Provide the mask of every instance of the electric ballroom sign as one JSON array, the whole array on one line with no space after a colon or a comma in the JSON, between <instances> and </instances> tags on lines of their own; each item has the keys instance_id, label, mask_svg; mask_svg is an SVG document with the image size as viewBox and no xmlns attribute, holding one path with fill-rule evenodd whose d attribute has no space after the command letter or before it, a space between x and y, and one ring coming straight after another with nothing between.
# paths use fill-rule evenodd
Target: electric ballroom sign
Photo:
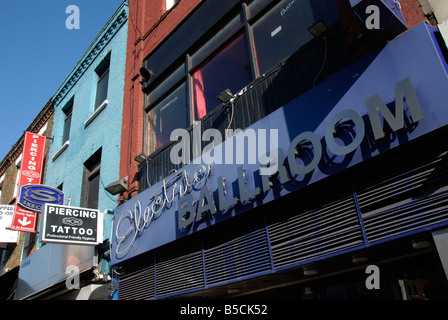
<instances>
[{"instance_id":1,"label":"electric ballroom sign","mask_svg":"<svg viewBox=\"0 0 448 320\"><path fill-rule=\"evenodd\" d=\"M119 255L125 255L131 248L136 239L152 222L161 216L166 208L172 206L172 203L176 201L176 197L182 197L188 194L194 189L204 188L207 181L211 175L211 165L201 165L194 171L193 176L189 176L187 170L178 171L171 178L163 180L162 186L155 191L150 198L150 203L146 208L142 209L142 204L139 200L135 202L134 211L128 210L118 219L116 230L116 237L119 241L115 252ZM125 220L131 220L133 226L128 229L123 236L118 234L121 223L126 224ZM129 246L125 242L133 233Z\"/></svg>"},{"instance_id":2,"label":"electric ballroom sign","mask_svg":"<svg viewBox=\"0 0 448 320\"><path fill-rule=\"evenodd\" d=\"M227 195L226 178L220 175L216 179L217 190L209 190L206 183L212 175L210 164L199 166L194 173L193 177L189 177L185 169L176 173L173 177L163 180L161 187L155 191L149 199L149 205L143 206L140 200L136 200L133 208L126 210L118 219L115 225L116 256L125 256L130 250L137 239L148 228L151 223L162 215L165 209L173 207L172 203L177 199L177 229L182 232L186 230L196 223L219 212L223 212L239 203L243 205L250 202L269 191L273 185L272 178L278 179L281 184L285 184L291 181L290 177L306 175L316 169L322 157L323 152L320 138L315 132L305 131L296 136L290 143L286 155L281 148L270 151L269 157L274 154L276 165L271 167L265 160L259 162L267 165L265 175L260 174L261 180L258 185L251 189L247 189L246 170L243 166L236 167L238 192L233 197ZM380 118L381 113L393 132L404 127L404 98L406 98L408 109L414 123L423 119L423 114L410 78L406 78L395 85L395 116L377 94L365 100L368 117L375 140L382 139L386 135ZM363 140L366 132L364 120L358 111L351 109L346 109L335 114L326 122L324 138L328 149L335 155L344 155L356 150ZM349 144L342 146L335 141L334 131L341 128L343 123L348 121L354 123L356 136ZM300 165L297 160L303 148L309 150L308 144L312 146L313 152L312 160L307 165ZM289 163L290 176L287 167L283 165L284 161ZM199 194L199 199L194 199L194 194ZM217 200L213 197L217 193Z\"/></svg>"},{"instance_id":3,"label":"electric ballroom sign","mask_svg":"<svg viewBox=\"0 0 448 320\"><path fill-rule=\"evenodd\" d=\"M43 208L43 220L41 228L42 238L42 242L46 242L68 244L73 244L96 245L103 242L103 225L102 214L99 210L93 209L57 205L46 203Z\"/></svg>"},{"instance_id":4,"label":"electric ballroom sign","mask_svg":"<svg viewBox=\"0 0 448 320\"><path fill-rule=\"evenodd\" d=\"M20 173L18 183L18 191L23 186L29 184L36 184L40 182L41 178L46 137L37 134L26 132L25 133ZM17 205L18 198L16 200L16 204L14 214L10 228L11 230L34 233L35 231L36 219L37 213L27 210Z\"/></svg>"}]
</instances>

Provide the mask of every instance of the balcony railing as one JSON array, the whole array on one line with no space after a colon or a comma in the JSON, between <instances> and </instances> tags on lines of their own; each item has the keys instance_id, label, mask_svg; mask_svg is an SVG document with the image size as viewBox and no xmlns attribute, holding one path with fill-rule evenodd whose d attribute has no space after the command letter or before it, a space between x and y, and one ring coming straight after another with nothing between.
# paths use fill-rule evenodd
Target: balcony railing
<instances>
[{"instance_id":1,"label":"balcony railing","mask_svg":"<svg viewBox=\"0 0 448 320\"><path fill-rule=\"evenodd\" d=\"M371 50L367 41L350 48L346 43L346 36L341 25L336 25L323 37L317 37L291 56L280 63L266 74L258 78L244 88L240 93L233 106L233 117L231 104L222 104L206 116L201 119L201 135L206 129L213 128L219 130L223 138L226 129L239 129L243 130L312 88L353 62L352 54L354 51L359 52L361 46L366 46L364 50L367 54ZM173 141L150 155L144 162L139 165L139 192L158 182L176 170L180 169L182 165L175 165L170 160L170 151L177 142ZM193 125L187 129L192 142ZM205 146L211 142L202 142L201 151Z\"/></svg>"}]
</instances>

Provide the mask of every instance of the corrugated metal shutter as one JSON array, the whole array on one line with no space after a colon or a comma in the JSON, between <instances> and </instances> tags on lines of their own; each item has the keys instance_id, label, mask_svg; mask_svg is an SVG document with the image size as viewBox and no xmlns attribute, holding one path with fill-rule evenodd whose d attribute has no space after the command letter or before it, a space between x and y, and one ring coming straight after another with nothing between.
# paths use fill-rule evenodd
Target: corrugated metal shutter
<instances>
[{"instance_id":1,"label":"corrugated metal shutter","mask_svg":"<svg viewBox=\"0 0 448 320\"><path fill-rule=\"evenodd\" d=\"M215 234L213 239L205 239L204 257L206 272L207 285L210 285L256 274L265 271L271 270L271 262L269 251L269 247L265 225L252 220L239 224L242 225L252 225L253 229L236 231L235 228L227 229L227 235Z\"/></svg>"},{"instance_id":2,"label":"corrugated metal shutter","mask_svg":"<svg viewBox=\"0 0 448 320\"><path fill-rule=\"evenodd\" d=\"M173 254L172 256L168 257L159 258L156 267L156 294L158 297L178 292L204 287L204 276L202 258L202 253L200 247L195 252Z\"/></svg>"},{"instance_id":3,"label":"corrugated metal shutter","mask_svg":"<svg viewBox=\"0 0 448 320\"><path fill-rule=\"evenodd\" d=\"M130 266L125 269L120 277L119 284L119 299L122 300L134 299L132 300L151 299L179 292L204 287L204 276L201 249L197 247L192 251L190 247L186 246L185 251L173 250L170 247L165 250L168 254L157 255L155 259L156 263L154 266L154 259L139 263L137 266Z\"/></svg>"},{"instance_id":4,"label":"corrugated metal shutter","mask_svg":"<svg viewBox=\"0 0 448 320\"><path fill-rule=\"evenodd\" d=\"M367 237L369 242L374 242L414 231L447 221L448 215L448 166L446 155L442 155L434 161L421 165L360 190L358 194L358 198L363 217Z\"/></svg>"},{"instance_id":5,"label":"corrugated metal shutter","mask_svg":"<svg viewBox=\"0 0 448 320\"><path fill-rule=\"evenodd\" d=\"M120 277L119 299L151 299L204 288L299 266L320 259L354 250L392 238L448 224L448 154L433 157L426 155L410 168L404 168L402 158L378 167L355 177L362 183L347 184L341 179L328 181L304 189L300 192L275 201L261 208L227 220L191 238L174 243L168 248L162 248L155 253L156 258L140 264L139 270L129 266Z\"/></svg>"},{"instance_id":6,"label":"corrugated metal shutter","mask_svg":"<svg viewBox=\"0 0 448 320\"><path fill-rule=\"evenodd\" d=\"M120 276L118 296L120 300L137 300L150 299L154 298L155 294L155 275L154 264L150 263L149 265L143 265L136 271L131 272L127 273L127 272Z\"/></svg>"},{"instance_id":7,"label":"corrugated metal shutter","mask_svg":"<svg viewBox=\"0 0 448 320\"><path fill-rule=\"evenodd\" d=\"M352 195L348 195L336 200L318 206L303 208L302 203L297 201L296 213L292 215L290 213L274 221L269 224L269 235L272 247L272 251L274 266L277 269L286 267L345 250L359 246L364 245L362 230L360 225L355 203ZM325 197L325 193L322 193L322 197Z\"/></svg>"}]
</instances>

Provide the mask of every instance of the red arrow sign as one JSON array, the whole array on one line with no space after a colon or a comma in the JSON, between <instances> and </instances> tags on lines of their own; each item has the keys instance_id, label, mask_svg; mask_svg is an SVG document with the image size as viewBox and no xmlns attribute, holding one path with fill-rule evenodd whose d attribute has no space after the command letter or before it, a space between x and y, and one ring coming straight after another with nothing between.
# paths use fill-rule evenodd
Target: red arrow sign
<instances>
[{"instance_id":1,"label":"red arrow sign","mask_svg":"<svg viewBox=\"0 0 448 320\"><path fill-rule=\"evenodd\" d=\"M13 219L11 226L11 229L18 231L28 232L35 233L36 215L34 212L27 211L17 206L14 214Z\"/></svg>"},{"instance_id":2,"label":"red arrow sign","mask_svg":"<svg viewBox=\"0 0 448 320\"><path fill-rule=\"evenodd\" d=\"M22 219L18 219L18 222L23 226L27 226L27 225L32 223L32 220L27 220L27 219L26 215L23 219L22 221Z\"/></svg>"}]
</instances>

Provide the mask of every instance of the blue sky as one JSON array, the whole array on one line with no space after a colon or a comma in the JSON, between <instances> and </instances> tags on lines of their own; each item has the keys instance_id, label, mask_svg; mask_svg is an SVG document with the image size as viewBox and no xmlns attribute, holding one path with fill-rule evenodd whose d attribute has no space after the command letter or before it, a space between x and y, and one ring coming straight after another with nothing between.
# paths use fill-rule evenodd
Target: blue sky
<instances>
[{"instance_id":1,"label":"blue sky","mask_svg":"<svg viewBox=\"0 0 448 320\"><path fill-rule=\"evenodd\" d=\"M1 0L0 13L0 111L1 119L0 124L2 133L0 137L0 161L2 160L45 105L105 24L122 2L122 0L16 0ZM68 5L75 5L79 8L80 16L80 29L66 29L66 21L70 14L65 12Z\"/></svg>"}]
</instances>

